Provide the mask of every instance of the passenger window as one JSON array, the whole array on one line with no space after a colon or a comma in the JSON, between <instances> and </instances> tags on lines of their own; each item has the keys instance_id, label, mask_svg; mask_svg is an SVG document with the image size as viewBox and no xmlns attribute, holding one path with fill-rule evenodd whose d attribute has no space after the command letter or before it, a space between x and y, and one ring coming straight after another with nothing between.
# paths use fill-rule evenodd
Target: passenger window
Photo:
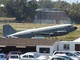
<instances>
[{"instance_id":1,"label":"passenger window","mask_svg":"<svg viewBox=\"0 0 80 60\"><path fill-rule=\"evenodd\" d=\"M34 58L34 56L30 55L29 54L29 58Z\"/></svg>"},{"instance_id":2,"label":"passenger window","mask_svg":"<svg viewBox=\"0 0 80 60\"><path fill-rule=\"evenodd\" d=\"M24 55L23 58L28 58L28 55Z\"/></svg>"}]
</instances>

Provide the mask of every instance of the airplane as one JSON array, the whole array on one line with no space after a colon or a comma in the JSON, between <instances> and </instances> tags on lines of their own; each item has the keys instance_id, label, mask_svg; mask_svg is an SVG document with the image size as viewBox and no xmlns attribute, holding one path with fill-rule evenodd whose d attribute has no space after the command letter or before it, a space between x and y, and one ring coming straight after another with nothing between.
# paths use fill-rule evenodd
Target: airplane
<instances>
[{"instance_id":1,"label":"airplane","mask_svg":"<svg viewBox=\"0 0 80 60\"><path fill-rule=\"evenodd\" d=\"M3 36L7 38L29 38L41 36L45 37L49 37L60 36L65 35L77 29L77 27L76 27L71 24L64 24L52 26L42 27L40 28L30 29L22 31L16 32L15 29L13 29L8 23L7 25L3 25Z\"/></svg>"}]
</instances>

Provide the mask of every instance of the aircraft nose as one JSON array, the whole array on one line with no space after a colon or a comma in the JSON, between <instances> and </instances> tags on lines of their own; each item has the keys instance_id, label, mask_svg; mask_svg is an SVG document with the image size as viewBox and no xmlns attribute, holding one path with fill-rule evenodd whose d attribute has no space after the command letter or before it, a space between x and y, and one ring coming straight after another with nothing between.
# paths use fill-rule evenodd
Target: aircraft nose
<instances>
[{"instance_id":1,"label":"aircraft nose","mask_svg":"<svg viewBox=\"0 0 80 60\"><path fill-rule=\"evenodd\" d=\"M74 27L75 31L77 28L78 27Z\"/></svg>"}]
</instances>

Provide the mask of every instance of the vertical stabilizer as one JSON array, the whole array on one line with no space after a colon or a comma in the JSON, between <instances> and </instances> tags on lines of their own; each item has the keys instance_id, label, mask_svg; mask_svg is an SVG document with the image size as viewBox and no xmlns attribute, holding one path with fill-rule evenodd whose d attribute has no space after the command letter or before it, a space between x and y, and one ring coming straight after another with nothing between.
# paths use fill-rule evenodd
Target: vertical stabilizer
<instances>
[{"instance_id":1,"label":"vertical stabilizer","mask_svg":"<svg viewBox=\"0 0 80 60\"><path fill-rule=\"evenodd\" d=\"M8 25L3 25L3 36L5 37L10 34L12 34L16 32L11 26L7 24Z\"/></svg>"}]
</instances>

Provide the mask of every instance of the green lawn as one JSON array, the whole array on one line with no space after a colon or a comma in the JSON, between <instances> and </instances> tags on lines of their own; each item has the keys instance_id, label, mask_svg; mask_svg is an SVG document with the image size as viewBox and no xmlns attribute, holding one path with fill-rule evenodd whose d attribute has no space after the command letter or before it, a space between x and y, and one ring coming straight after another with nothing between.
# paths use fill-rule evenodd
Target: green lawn
<instances>
[{"instance_id":1,"label":"green lawn","mask_svg":"<svg viewBox=\"0 0 80 60\"><path fill-rule=\"evenodd\" d=\"M35 28L47 26L51 26L53 24L38 24L26 23L9 23L13 28L14 26L14 29L18 30L16 31L22 30ZM80 25L74 25L78 27L79 28L75 31L63 36L60 36L56 37L57 39L62 40L73 40L78 38L79 36L80 38ZM3 32L2 27L4 23L0 23L0 35L2 35L2 30ZM7 24L8 24L8 23L7 22Z\"/></svg>"}]
</instances>

